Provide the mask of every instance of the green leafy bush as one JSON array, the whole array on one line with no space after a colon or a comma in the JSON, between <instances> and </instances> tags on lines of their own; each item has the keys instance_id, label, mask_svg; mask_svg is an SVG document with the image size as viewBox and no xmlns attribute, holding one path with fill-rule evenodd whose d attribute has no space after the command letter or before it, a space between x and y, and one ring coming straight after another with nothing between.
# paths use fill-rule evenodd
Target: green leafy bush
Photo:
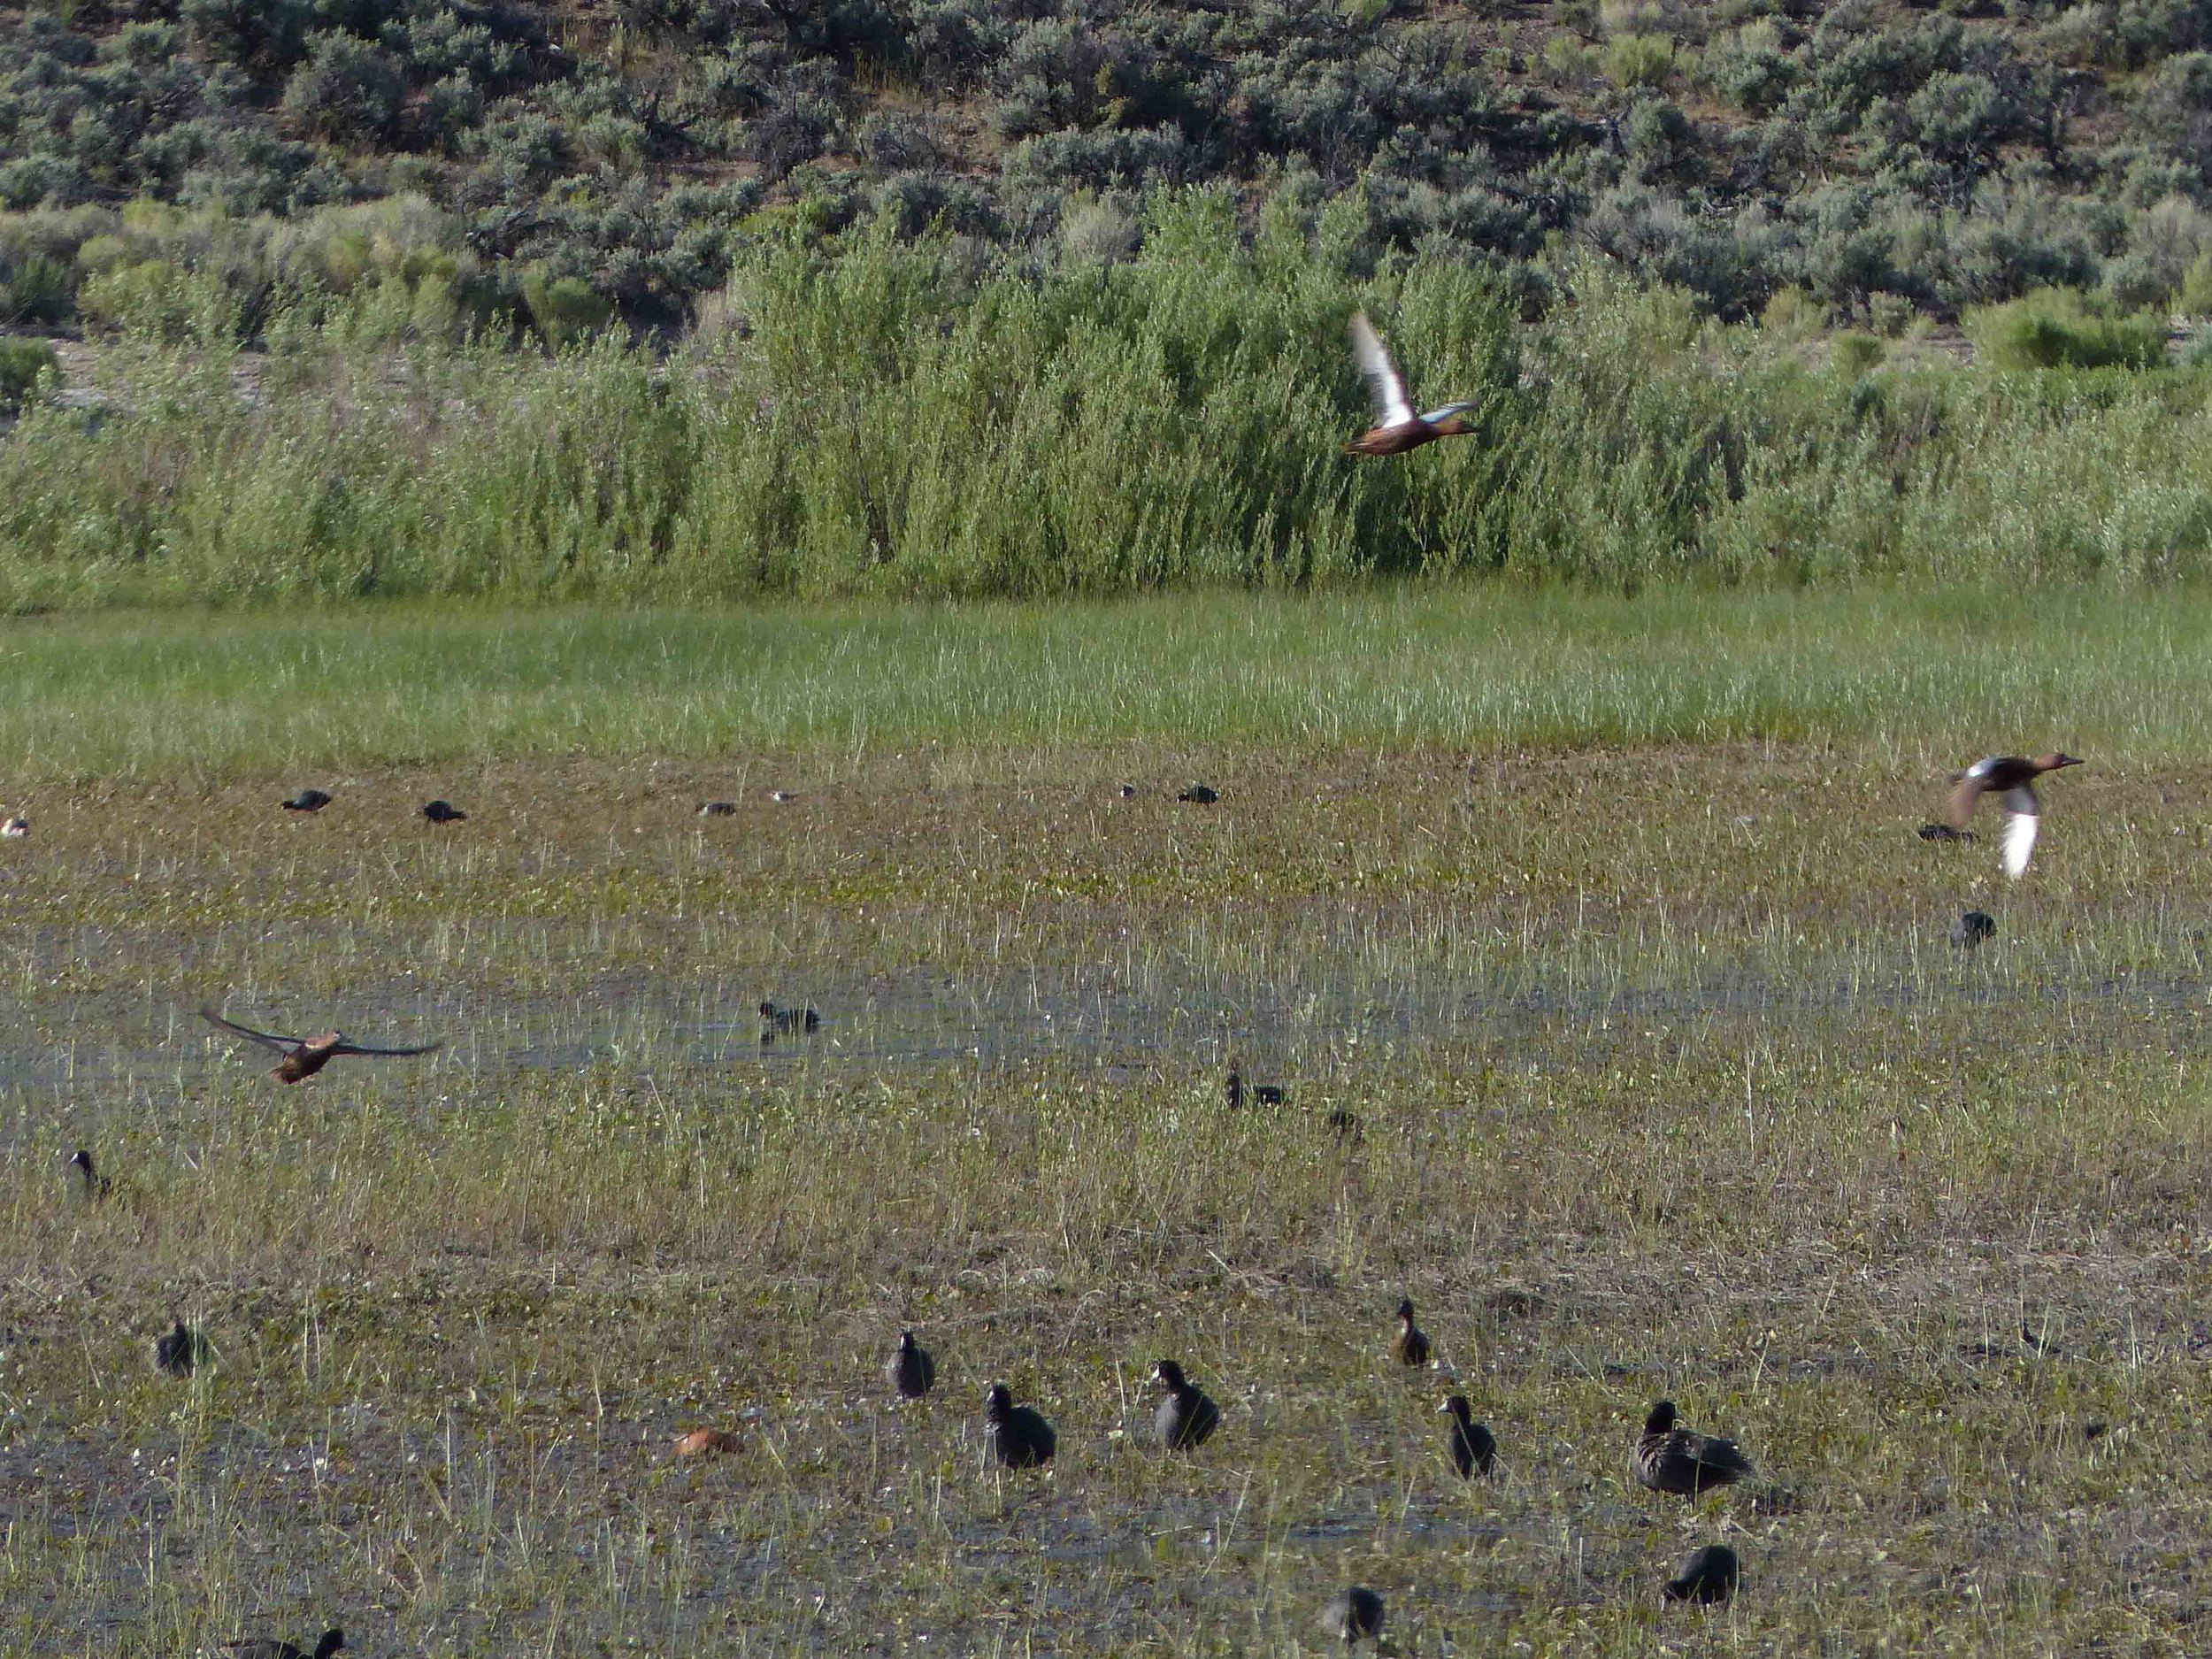
<instances>
[{"instance_id":1,"label":"green leafy bush","mask_svg":"<svg viewBox=\"0 0 2212 1659\"><path fill-rule=\"evenodd\" d=\"M2147 369L2163 359L2166 325L2160 318L2145 312L2124 316L2097 298L2072 289L2049 289L2002 303L1968 310L1961 322L1979 353L1995 366L2008 369L2119 366Z\"/></svg>"},{"instance_id":2,"label":"green leafy bush","mask_svg":"<svg viewBox=\"0 0 2212 1659\"><path fill-rule=\"evenodd\" d=\"M522 294L533 325L548 343L557 348L604 327L612 315L612 306L582 279L575 276L553 276L542 272L532 272L523 277Z\"/></svg>"},{"instance_id":3,"label":"green leafy bush","mask_svg":"<svg viewBox=\"0 0 2212 1659\"><path fill-rule=\"evenodd\" d=\"M19 411L43 377L58 378L58 360L52 346L45 341L19 336L0 337L0 412L12 413Z\"/></svg>"}]
</instances>

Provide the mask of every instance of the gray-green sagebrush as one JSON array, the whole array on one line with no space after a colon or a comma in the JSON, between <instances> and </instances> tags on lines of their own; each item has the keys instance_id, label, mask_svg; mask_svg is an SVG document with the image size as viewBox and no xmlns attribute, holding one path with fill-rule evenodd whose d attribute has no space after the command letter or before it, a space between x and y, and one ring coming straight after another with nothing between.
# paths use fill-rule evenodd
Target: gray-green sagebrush
<instances>
[{"instance_id":1,"label":"gray-green sagebrush","mask_svg":"<svg viewBox=\"0 0 2212 1659\"><path fill-rule=\"evenodd\" d=\"M1524 323L1506 283L1477 269L1418 260L1356 276L1319 227L1266 218L1246 237L1225 196L1195 191L1157 202L1141 255L1118 266L1032 265L940 239L907 246L880 230L824 249L765 248L740 271L689 352L668 359L608 339L553 357L494 346L365 344L343 320L272 322L269 353L242 357L211 331L198 346L126 345L65 407L35 408L0 447L0 606L18 611L147 599L459 593L696 599L765 595L1036 595L1203 583L1321 585L1381 573L1499 572L1616 582L1677 575L1781 581L1864 577L2140 580L2200 569L2212 493L2203 370L1824 369L1816 347L1699 320L1683 295L1635 291L1588 265L1541 322ZM1356 304L1383 325L1410 377L1476 400L1481 433L1448 455L1365 464L1338 453L1365 412L1344 328Z\"/></svg>"}]
</instances>

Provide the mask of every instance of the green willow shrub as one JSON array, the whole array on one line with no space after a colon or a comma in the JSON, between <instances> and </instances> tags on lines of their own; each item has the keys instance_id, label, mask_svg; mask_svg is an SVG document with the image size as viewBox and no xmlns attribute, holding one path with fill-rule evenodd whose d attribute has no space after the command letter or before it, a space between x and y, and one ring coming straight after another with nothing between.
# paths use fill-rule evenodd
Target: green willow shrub
<instances>
[{"instance_id":1,"label":"green willow shrub","mask_svg":"<svg viewBox=\"0 0 2212 1659\"><path fill-rule=\"evenodd\" d=\"M1230 191L1156 193L1086 248L1008 257L942 230L906 241L886 217L829 240L764 215L685 353L667 358L608 328L604 297L541 266L524 298L525 320L565 349L515 351L508 329L466 335L468 308L438 265L374 257L405 212L331 214L316 254L358 273L348 296L319 288L275 315L257 401L242 399L210 334L112 355L99 424L35 404L0 449L0 591L56 604L296 594L495 594L707 601L755 594L1037 596L1212 585L1325 587L1397 573L1444 580L1485 572L1627 587L1658 580L2144 579L2196 569L2205 551L2188 526L2212 520L2212 376L2059 367L2034 376L1909 362L1866 374L1873 344L1839 343L1839 373L1806 365L1809 297L1780 301L1770 328L1717 321L1685 290L1641 288L1598 259L1569 263L1537 303L1506 269L1359 253L1365 193L1324 194L1308 180L1249 220ZM1355 307L1375 319L1421 401L1471 400L1479 434L1382 463L1340 453L1370 411L1344 334ZM2085 301L2046 300L2084 329Z\"/></svg>"},{"instance_id":2,"label":"green willow shrub","mask_svg":"<svg viewBox=\"0 0 2212 1659\"><path fill-rule=\"evenodd\" d=\"M2166 327L2161 317L2146 312L2122 314L2098 298L2070 289L2048 289L1997 305L1970 309L1961 319L1963 328L1980 353L1995 366L2009 369L2123 367L2146 369L2162 360Z\"/></svg>"},{"instance_id":3,"label":"green willow shrub","mask_svg":"<svg viewBox=\"0 0 2212 1659\"><path fill-rule=\"evenodd\" d=\"M0 412L12 413L19 409L42 377L58 377L58 358L52 346L45 341L21 337L0 337Z\"/></svg>"}]
</instances>

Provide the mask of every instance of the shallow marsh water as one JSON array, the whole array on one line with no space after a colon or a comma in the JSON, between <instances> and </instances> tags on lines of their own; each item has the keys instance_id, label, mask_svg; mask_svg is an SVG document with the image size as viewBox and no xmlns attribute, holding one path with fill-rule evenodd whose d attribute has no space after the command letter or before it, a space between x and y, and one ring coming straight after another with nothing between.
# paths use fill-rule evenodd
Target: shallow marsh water
<instances>
[{"instance_id":1,"label":"shallow marsh water","mask_svg":"<svg viewBox=\"0 0 2212 1659\"><path fill-rule=\"evenodd\" d=\"M2008 889L1989 849L1920 843L1929 786L1854 754L1712 749L1553 756L1215 756L1217 807L1176 803L1187 757L1071 750L1055 780L912 756L812 778L790 754L633 766L581 760L356 774L312 819L276 810L296 780L42 787L29 841L0 844L0 1142L11 1271L0 1286L0 1653L181 1653L247 1630L345 1627L364 1654L1319 1652L1313 1611L1343 1581L1382 1588L1401 1653L2189 1652L2212 1607L2204 1560L2211 1402L2204 769L2086 768L2055 785L2035 872ZM1691 1508L1630 1486L1624 1454L1650 1398L1740 1439L1771 1481ZM295 1090L191 1015L206 1000L257 1025L449 1041L423 1061L342 1061ZM1177 1356L1224 1406L1222 1434L1191 1459L1145 1451L1146 1371ZM1063 1452L1048 1478L982 1468L979 1402L996 1377L1055 1418ZM1732 1612L1662 1615L1655 1588L1690 1544L1717 1536L1745 1555L1747 1591ZM1502 1476L1469 1489L1449 1478L1436 1404L1452 1387L1499 1432ZM173 1311L210 1330L219 1361L189 1384L154 1375L145 1349ZM939 1392L894 1409L879 1371L902 1323L939 1354ZM1401 1294L1439 1343L1436 1372L1393 1373L1380 1355ZM788 777L798 799L695 818L738 773ZM1280 1113L1223 1108L1229 1058L1291 1092ZM91 1145L121 1190L104 1206L76 1202L61 1156ZM705 1423L737 1430L742 1450L697 1466L671 1456L678 1432ZM818 1006L819 1033L761 1043L762 999ZM1971 956L1945 941L1968 904L1996 913L1998 937ZM432 794L472 813L445 830L408 816Z\"/></svg>"}]
</instances>

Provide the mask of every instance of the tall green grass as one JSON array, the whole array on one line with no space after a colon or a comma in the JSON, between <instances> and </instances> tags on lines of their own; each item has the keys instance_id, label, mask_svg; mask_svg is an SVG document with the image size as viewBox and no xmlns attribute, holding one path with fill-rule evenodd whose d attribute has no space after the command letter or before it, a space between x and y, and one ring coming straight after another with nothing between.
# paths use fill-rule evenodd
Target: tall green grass
<instances>
[{"instance_id":1,"label":"tall green grass","mask_svg":"<svg viewBox=\"0 0 2212 1659\"><path fill-rule=\"evenodd\" d=\"M2200 571L2212 516L2211 381L2200 369L1816 373L1771 335L1699 321L1678 295L1628 289L1593 269L1541 324L1526 324L1501 280L1426 261L1355 275L1328 232L1270 219L1245 235L1226 197L1198 192L1159 203L1141 257L1123 265L1038 265L869 232L837 247L758 250L715 309L723 326L672 361L605 338L551 358L494 344L388 346L388 332L279 319L267 356L241 360L215 332L190 349L145 340L104 369L98 409L39 408L0 445L0 607L18 611L139 601L426 594L695 601L770 594L958 596L1100 594L1195 584L1325 587L1386 572L1448 578L1478 571L1621 584L1684 575L1731 582L1906 578L2140 581ZM1482 435L1385 463L1340 454L1367 411L1343 339L1348 313L1363 304L1391 335L1420 400L1474 399Z\"/></svg>"},{"instance_id":2,"label":"tall green grass","mask_svg":"<svg viewBox=\"0 0 2212 1659\"><path fill-rule=\"evenodd\" d=\"M915 746L1110 751L1136 746L1170 767L1248 749L1407 751L1771 741L1834 746L1887 772L1922 773L1994 749L2059 746L2104 759L2196 758L2212 749L2212 593L2191 585L2147 605L2128 595L1991 590L1613 594L1399 587L1301 599L1224 592L1052 605L786 602L737 611L428 604L356 605L326 616L288 609L108 614L18 622L0 658L0 776L266 776L290 769L578 756L678 757L803 750L828 762Z\"/></svg>"}]
</instances>

